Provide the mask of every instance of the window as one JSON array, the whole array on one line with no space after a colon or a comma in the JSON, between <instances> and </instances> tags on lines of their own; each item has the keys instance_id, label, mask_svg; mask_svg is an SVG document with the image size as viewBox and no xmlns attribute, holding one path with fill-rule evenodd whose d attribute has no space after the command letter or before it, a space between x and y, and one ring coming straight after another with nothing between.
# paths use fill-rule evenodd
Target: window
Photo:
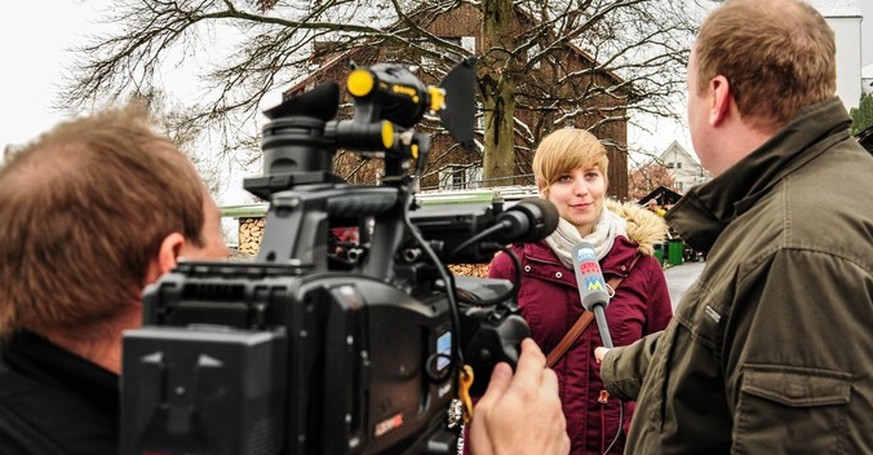
<instances>
[{"instance_id":1,"label":"window","mask_svg":"<svg viewBox=\"0 0 873 455\"><path fill-rule=\"evenodd\" d=\"M427 69L434 68L436 61L433 56L429 54L423 53L420 58L420 62L422 66ZM427 51L435 51L435 46L433 43L426 41L420 43L421 48Z\"/></svg>"},{"instance_id":2,"label":"window","mask_svg":"<svg viewBox=\"0 0 873 455\"><path fill-rule=\"evenodd\" d=\"M471 164L466 165L456 164L448 164L438 171L439 181L439 188L443 190L472 189L481 187L482 177L482 167Z\"/></svg>"},{"instance_id":3,"label":"window","mask_svg":"<svg viewBox=\"0 0 873 455\"><path fill-rule=\"evenodd\" d=\"M677 162L679 161L675 162L675 169L681 169L682 167L682 162Z\"/></svg>"},{"instance_id":4,"label":"window","mask_svg":"<svg viewBox=\"0 0 873 455\"><path fill-rule=\"evenodd\" d=\"M475 117L476 125L476 129L480 130L484 130L485 126L484 107L483 103L476 101L476 111Z\"/></svg>"},{"instance_id":5,"label":"window","mask_svg":"<svg viewBox=\"0 0 873 455\"><path fill-rule=\"evenodd\" d=\"M475 56L476 40L474 36L464 36L462 37L439 37L440 40L451 43L464 49L471 54ZM463 56L452 51L439 48L434 44L428 41L423 41L419 43L422 48L429 51L440 52L451 61L460 61ZM436 59L431 55L422 55L420 60L423 67L428 68L432 68L436 63Z\"/></svg>"},{"instance_id":6,"label":"window","mask_svg":"<svg viewBox=\"0 0 873 455\"><path fill-rule=\"evenodd\" d=\"M466 189L476 189L482 187L483 175L483 170L481 166L468 166L465 173L466 181Z\"/></svg>"},{"instance_id":7,"label":"window","mask_svg":"<svg viewBox=\"0 0 873 455\"><path fill-rule=\"evenodd\" d=\"M472 36L464 36L460 38L460 43L461 47L471 54L475 55L476 51L476 38Z\"/></svg>"}]
</instances>

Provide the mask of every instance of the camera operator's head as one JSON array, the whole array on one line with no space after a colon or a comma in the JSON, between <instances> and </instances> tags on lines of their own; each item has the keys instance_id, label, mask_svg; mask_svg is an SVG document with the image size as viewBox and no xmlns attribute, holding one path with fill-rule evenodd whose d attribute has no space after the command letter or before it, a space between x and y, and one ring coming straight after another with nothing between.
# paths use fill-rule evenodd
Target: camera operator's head
<instances>
[{"instance_id":1,"label":"camera operator's head","mask_svg":"<svg viewBox=\"0 0 873 455\"><path fill-rule=\"evenodd\" d=\"M0 171L0 269L0 332L5 336L24 330L32 331L82 355L91 345L108 341L120 344L120 331L140 325L142 289L175 265L176 257L211 258L226 255L217 208L190 162L169 140L153 132L146 109L133 105L60 124L14 155ZM120 365L99 361L95 361L116 372Z\"/></svg>"}]
</instances>

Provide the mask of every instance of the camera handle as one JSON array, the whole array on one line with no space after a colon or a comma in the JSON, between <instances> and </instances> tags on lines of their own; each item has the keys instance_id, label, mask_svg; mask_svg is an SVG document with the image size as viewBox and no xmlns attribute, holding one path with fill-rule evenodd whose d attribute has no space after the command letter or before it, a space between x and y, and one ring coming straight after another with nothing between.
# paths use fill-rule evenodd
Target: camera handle
<instances>
[{"instance_id":1,"label":"camera handle","mask_svg":"<svg viewBox=\"0 0 873 455\"><path fill-rule=\"evenodd\" d=\"M331 217L358 217L377 216L377 220L391 217L393 211L398 209L400 199L398 187L356 187L343 184L320 184L279 192L272 195L266 221L267 226L257 258L258 262L282 264L310 267L317 271L327 271L327 246L328 224ZM383 274L391 264L385 264L384 254L376 254L378 264L374 264L370 267L379 267ZM386 240L390 233L384 233Z\"/></svg>"}]
</instances>

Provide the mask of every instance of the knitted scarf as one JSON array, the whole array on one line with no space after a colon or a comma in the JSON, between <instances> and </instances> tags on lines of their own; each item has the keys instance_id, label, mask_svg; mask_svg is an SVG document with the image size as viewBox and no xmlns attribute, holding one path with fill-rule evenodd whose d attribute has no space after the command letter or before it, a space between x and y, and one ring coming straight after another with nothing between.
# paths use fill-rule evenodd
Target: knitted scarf
<instances>
[{"instance_id":1,"label":"knitted scarf","mask_svg":"<svg viewBox=\"0 0 873 455\"><path fill-rule=\"evenodd\" d=\"M613 246L616 236L620 235L627 236L626 229L626 221L621 217L603 206L600 216L594 227L593 232L583 238L575 225L560 217L556 230L544 240L554 252L565 267L573 269L573 262L571 253L573 247L580 242L587 241L594 245L598 260L606 256Z\"/></svg>"}]
</instances>

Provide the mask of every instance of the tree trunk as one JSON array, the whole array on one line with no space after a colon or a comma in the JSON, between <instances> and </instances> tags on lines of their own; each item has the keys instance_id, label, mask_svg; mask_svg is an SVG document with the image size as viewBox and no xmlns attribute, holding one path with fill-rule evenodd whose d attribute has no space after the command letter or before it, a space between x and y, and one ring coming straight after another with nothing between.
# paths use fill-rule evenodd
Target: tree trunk
<instances>
[{"instance_id":1,"label":"tree trunk","mask_svg":"<svg viewBox=\"0 0 873 455\"><path fill-rule=\"evenodd\" d=\"M483 94L484 102L484 116L485 132L484 137L483 174L486 186L500 186L513 184L512 176L515 175L514 121L515 105L514 90L510 89L508 82L498 83L489 86Z\"/></svg>"},{"instance_id":2,"label":"tree trunk","mask_svg":"<svg viewBox=\"0 0 873 455\"><path fill-rule=\"evenodd\" d=\"M513 79L514 75L508 64L511 54L516 48L515 37L512 30L514 13L512 0L484 0L483 5L483 47L485 51L480 74L480 88L483 100L484 116L484 135L483 176L486 186L512 185L511 177L516 173L515 160L514 120L515 110L515 93L516 85Z\"/></svg>"}]
</instances>

